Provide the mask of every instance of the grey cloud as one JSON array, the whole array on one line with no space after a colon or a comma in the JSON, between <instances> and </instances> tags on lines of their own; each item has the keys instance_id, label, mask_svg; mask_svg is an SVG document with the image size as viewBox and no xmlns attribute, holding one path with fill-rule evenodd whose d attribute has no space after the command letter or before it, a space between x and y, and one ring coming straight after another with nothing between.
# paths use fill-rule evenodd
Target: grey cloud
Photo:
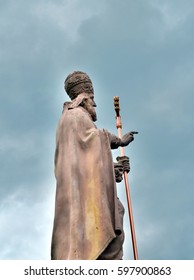
<instances>
[{"instance_id":1,"label":"grey cloud","mask_svg":"<svg viewBox=\"0 0 194 280\"><path fill-rule=\"evenodd\" d=\"M46 203L42 200L43 196L38 192L37 197L31 196L28 190L16 190L14 193L10 194L7 198L2 201L0 209L1 210L0 219L1 224L4 230L0 232L1 248L1 259L50 259L50 249L48 245L51 239L51 220L53 216L53 202L51 201L44 195L44 200L49 201L51 206L49 206L47 201ZM50 182L48 181L46 182L48 183L47 187L50 186ZM47 190L47 194L52 192L48 191ZM47 211L44 211L46 207Z\"/></svg>"}]
</instances>

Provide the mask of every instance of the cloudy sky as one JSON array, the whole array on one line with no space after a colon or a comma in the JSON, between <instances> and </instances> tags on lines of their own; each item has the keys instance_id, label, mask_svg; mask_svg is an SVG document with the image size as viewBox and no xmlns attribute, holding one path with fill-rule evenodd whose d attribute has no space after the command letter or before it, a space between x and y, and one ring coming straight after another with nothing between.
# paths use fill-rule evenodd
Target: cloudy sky
<instances>
[{"instance_id":1,"label":"cloudy sky","mask_svg":"<svg viewBox=\"0 0 194 280\"><path fill-rule=\"evenodd\" d=\"M193 156L194 144L193 113L194 95L194 38L193 34L194 20L194 0L101 0L97 1L83 0L36 0L32 1L20 0L0 0L0 164L0 259L50 259L50 248L54 210L55 188L54 167L55 135L57 123L61 114L63 102L68 100L63 88L64 79L73 70L82 70L89 74L93 82L96 97L98 120L96 125L100 128L106 128L117 135L113 102L114 95L119 95L124 133L134 129L140 132L125 150L131 161L131 171L129 177L137 242L140 259L194 259L194 188ZM124 260L133 258L127 211L126 207ZM126 206L124 184L118 184L119 197ZM119 156L119 151L115 151L113 157Z\"/></svg>"}]
</instances>

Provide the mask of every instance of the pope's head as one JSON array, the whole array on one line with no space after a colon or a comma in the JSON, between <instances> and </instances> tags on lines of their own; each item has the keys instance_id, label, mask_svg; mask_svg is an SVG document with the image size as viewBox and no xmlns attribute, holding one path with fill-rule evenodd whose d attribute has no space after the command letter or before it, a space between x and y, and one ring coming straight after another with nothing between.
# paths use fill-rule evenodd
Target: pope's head
<instances>
[{"instance_id":1,"label":"pope's head","mask_svg":"<svg viewBox=\"0 0 194 280\"><path fill-rule=\"evenodd\" d=\"M68 95L71 99L72 100L76 99L81 94L85 93L87 97L83 99L83 101L81 104L89 113L91 116L93 121L97 120L96 112L94 107L96 107L96 104L94 100L94 91L91 79L90 78L85 72L78 71L74 71L74 72L69 74L65 80L64 85L64 87Z\"/></svg>"}]
</instances>

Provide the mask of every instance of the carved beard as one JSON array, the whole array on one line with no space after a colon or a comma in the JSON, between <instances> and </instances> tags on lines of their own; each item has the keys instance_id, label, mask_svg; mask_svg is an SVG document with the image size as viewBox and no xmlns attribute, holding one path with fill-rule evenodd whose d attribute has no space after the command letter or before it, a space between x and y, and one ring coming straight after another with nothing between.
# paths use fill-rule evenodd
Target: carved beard
<instances>
[{"instance_id":1,"label":"carved beard","mask_svg":"<svg viewBox=\"0 0 194 280\"><path fill-rule=\"evenodd\" d=\"M92 120L95 122L97 119L97 117L95 109L93 105L93 101L91 99L87 99L87 102L85 102L84 107L88 112L91 116Z\"/></svg>"}]
</instances>

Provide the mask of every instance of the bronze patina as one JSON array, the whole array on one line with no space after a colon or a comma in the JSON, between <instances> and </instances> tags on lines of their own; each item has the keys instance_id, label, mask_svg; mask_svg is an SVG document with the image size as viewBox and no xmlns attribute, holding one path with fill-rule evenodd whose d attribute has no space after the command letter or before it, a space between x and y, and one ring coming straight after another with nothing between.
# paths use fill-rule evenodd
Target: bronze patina
<instances>
[{"instance_id":1,"label":"bronze patina","mask_svg":"<svg viewBox=\"0 0 194 280\"><path fill-rule=\"evenodd\" d=\"M120 182L124 171L129 172L129 161L127 157L120 157L114 167L111 149L115 149L121 146L124 147L134 140L133 133L129 132L120 138L103 129L98 129L94 123L97 119L92 81L86 73L80 71L76 71L68 75L65 81L65 89L71 100L64 103L63 112L58 124L56 136L55 166L56 188L55 213L52 238L51 253L51 259L56 260L115 260L122 259L123 255L123 244L124 240L123 221L124 209L120 201L117 197L116 182Z\"/></svg>"}]
</instances>

